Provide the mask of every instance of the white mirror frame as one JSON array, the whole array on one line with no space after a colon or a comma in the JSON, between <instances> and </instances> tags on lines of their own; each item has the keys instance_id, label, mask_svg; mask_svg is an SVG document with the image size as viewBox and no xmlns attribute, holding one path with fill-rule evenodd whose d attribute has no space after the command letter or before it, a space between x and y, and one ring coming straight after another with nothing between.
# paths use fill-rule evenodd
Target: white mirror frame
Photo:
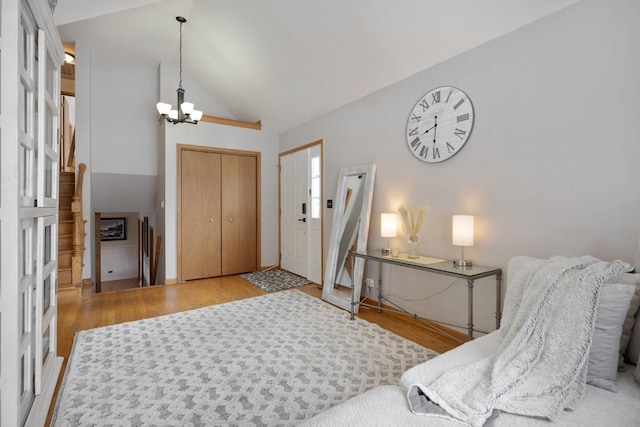
<instances>
[{"instance_id":1,"label":"white mirror frame","mask_svg":"<svg viewBox=\"0 0 640 427\"><path fill-rule=\"evenodd\" d=\"M348 250L344 253L340 254L341 243L351 246L355 243L357 252L366 252L376 169L376 165L372 163L341 168L338 183L337 192L334 202L334 214L325 271L322 295L322 299L346 310L351 311L351 289L345 286L342 292L338 292L336 280L336 276L340 274L345 263L351 256ZM360 187L362 191L362 205L357 217L353 211L353 203L347 207L348 181L350 177L356 177L364 175L364 185ZM349 285L354 287L353 301L360 301L364 263L364 259L359 257L354 260L352 272L352 283ZM345 235L345 230L351 218L351 225L356 218L360 219L357 228L351 236ZM350 201L355 201L358 197L350 197ZM358 313L358 304L354 308L354 312ZM357 234L357 243L353 241ZM347 237L349 241L343 241Z\"/></svg>"}]
</instances>

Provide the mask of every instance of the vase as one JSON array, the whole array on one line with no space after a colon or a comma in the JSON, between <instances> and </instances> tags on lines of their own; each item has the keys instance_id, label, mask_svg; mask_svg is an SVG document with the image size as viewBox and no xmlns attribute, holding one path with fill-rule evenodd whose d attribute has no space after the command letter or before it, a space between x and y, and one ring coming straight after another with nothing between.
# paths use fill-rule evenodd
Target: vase
<instances>
[{"instance_id":1,"label":"vase","mask_svg":"<svg viewBox=\"0 0 640 427\"><path fill-rule=\"evenodd\" d=\"M409 237L407 253L409 259L417 259L420 257L419 252L419 242L417 238L417 236L411 236Z\"/></svg>"}]
</instances>

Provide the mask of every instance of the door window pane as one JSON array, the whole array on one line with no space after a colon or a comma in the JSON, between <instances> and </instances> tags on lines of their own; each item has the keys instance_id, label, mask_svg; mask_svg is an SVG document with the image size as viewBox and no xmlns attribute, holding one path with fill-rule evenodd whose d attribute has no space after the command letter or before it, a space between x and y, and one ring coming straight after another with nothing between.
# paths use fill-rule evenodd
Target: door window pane
<instances>
[{"instance_id":1,"label":"door window pane","mask_svg":"<svg viewBox=\"0 0 640 427\"><path fill-rule=\"evenodd\" d=\"M44 196L47 198L53 198L53 174L54 176L53 162L47 157L45 160L45 172L44 170L45 178L45 192Z\"/></svg>"},{"instance_id":2,"label":"door window pane","mask_svg":"<svg viewBox=\"0 0 640 427\"><path fill-rule=\"evenodd\" d=\"M52 284L51 276L49 276L44 280L43 287L43 308L42 312L44 316L51 305L51 282Z\"/></svg>"},{"instance_id":3,"label":"door window pane","mask_svg":"<svg viewBox=\"0 0 640 427\"><path fill-rule=\"evenodd\" d=\"M320 157L312 157L311 162L311 219L320 219L320 196L321 198L320 189Z\"/></svg>"},{"instance_id":4,"label":"door window pane","mask_svg":"<svg viewBox=\"0 0 640 427\"><path fill-rule=\"evenodd\" d=\"M21 301L21 326L20 330L22 337L30 332L30 290L28 289L22 292Z\"/></svg>"},{"instance_id":5,"label":"door window pane","mask_svg":"<svg viewBox=\"0 0 640 427\"><path fill-rule=\"evenodd\" d=\"M52 258L52 225L47 225L44 229L44 265L48 264Z\"/></svg>"},{"instance_id":6,"label":"door window pane","mask_svg":"<svg viewBox=\"0 0 640 427\"><path fill-rule=\"evenodd\" d=\"M43 365L45 362L46 364L47 358L51 350L50 343L50 326L48 326L44 332L43 334L42 341L42 349L43 353L42 357L43 361Z\"/></svg>"}]
</instances>

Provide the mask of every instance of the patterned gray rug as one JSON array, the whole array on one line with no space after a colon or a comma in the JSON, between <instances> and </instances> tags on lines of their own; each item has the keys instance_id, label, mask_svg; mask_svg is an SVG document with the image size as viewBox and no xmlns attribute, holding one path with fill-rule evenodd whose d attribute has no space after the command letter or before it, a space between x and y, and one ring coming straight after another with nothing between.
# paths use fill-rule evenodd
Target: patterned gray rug
<instances>
[{"instance_id":1,"label":"patterned gray rug","mask_svg":"<svg viewBox=\"0 0 640 427\"><path fill-rule=\"evenodd\" d=\"M286 271L277 269L277 270L259 271L243 274L240 277L250 282L264 291L269 292L285 289L287 289L312 283L311 281Z\"/></svg>"},{"instance_id":2,"label":"patterned gray rug","mask_svg":"<svg viewBox=\"0 0 640 427\"><path fill-rule=\"evenodd\" d=\"M410 367L434 357L437 353L390 333L374 324L358 319L350 322L348 313L296 290L291 290L169 315L80 332L76 337L54 412L52 426L276 426L294 425L355 395L382 384L396 384L401 374Z\"/></svg>"}]
</instances>

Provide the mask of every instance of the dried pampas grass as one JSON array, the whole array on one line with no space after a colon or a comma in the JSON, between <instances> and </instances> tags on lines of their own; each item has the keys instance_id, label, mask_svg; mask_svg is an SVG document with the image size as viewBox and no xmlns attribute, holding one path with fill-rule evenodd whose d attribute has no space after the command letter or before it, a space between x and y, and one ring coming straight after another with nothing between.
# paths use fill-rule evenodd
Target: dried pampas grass
<instances>
[{"instance_id":1,"label":"dried pampas grass","mask_svg":"<svg viewBox=\"0 0 640 427\"><path fill-rule=\"evenodd\" d=\"M417 216L416 214L415 216L413 210L405 208L404 206L400 206L398 210L400 214L404 231L409 235L411 240L417 239L417 235L422 225L425 218L429 211L429 207L422 207L418 208Z\"/></svg>"}]
</instances>

